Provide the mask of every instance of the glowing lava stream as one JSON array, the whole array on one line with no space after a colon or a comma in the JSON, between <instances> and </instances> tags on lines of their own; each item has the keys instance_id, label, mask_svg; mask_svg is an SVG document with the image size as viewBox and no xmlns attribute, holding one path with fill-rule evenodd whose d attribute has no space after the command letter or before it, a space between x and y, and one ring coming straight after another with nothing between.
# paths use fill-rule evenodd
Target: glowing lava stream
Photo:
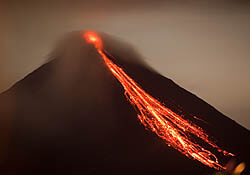
<instances>
[{"instance_id":1,"label":"glowing lava stream","mask_svg":"<svg viewBox=\"0 0 250 175\"><path fill-rule=\"evenodd\" d=\"M214 168L218 170L226 168L218 162L217 157L211 152L196 143L189 138L188 134L192 134L201 139L208 144L213 147L226 156L234 156L233 154L221 149L214 143L209 139L207 134L198 126L186 120L166 107L157 100L144 91L141 87L118 66L107 57L108 52L103 49L101 38L94 32L90 31L83 34L86 41L94 45L100 55L103 59L105 63L108 68L121 84L125 91L125 95L129 102L138 109L138 117L143 125L147 128L149 128L165 141L167 145L172 147L176 149L188 157L195 159L208 166Z\"/></svg>"}]
</instances>

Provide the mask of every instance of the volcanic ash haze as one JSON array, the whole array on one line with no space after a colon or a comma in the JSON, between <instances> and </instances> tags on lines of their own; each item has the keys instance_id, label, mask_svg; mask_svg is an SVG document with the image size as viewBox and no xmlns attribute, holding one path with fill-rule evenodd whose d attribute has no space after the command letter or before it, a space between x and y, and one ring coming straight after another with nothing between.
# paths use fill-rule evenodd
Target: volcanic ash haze
<instances>
[{"instance_id":1,"label":"volcanic ash haze","mask_svg":"<svg viewBox=\"0 0 250 175\"><path fill-rule=\"evenodd\" d=\"M72 32L65 37L51 54L48 62L24 78L0 96L0 109L2 130L1 134L2 150L1 171L6 174L94 174L189 174L200 174L212 172L214 170L196 161L192 160L167 145L150 130L146 130L137 117L137 112L125 98L123 87L111 73L98 53L95 47L84 40L81 32ZM113 61L125 70L127 74L131 77L148 93L176 113L202 127L213 139L218 140L217 144L224 149L237 155L237 159L248 162L249 154L250 138L249 131L222 114L205 102L177 85L171 80L160 75L147 65L133 49L126 44L119 42L107 35L100 33L105 49L114 56ZM222 164L231 159L217 153ZM204 146L213 151L217 151L204 144Z\"/></svg>"}]
</instances>

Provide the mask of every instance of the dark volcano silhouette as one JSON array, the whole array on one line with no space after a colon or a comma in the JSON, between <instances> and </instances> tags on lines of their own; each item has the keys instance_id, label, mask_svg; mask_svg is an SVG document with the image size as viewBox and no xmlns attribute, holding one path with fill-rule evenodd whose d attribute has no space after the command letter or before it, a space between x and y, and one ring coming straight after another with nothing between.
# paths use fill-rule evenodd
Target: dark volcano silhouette
<instances>
[{"instance_id":1,"label":"dark volcano silhouette","mask_svg":"<svg viewBox=\"0 0 250 175\"><path fill-rule=\"evenodd\" d=\"M8 90L0 95L0 114L4 119L5 129L8 140L8 148L1 163L1 174L31 175L38 174L72 174L147 174L205 174L215 171L197 161L191 160L172 148L168 147L163 141L150 131L145 129L136 117L136 112L123 95L124 91L121 85L110 72L94 48L83 40L79 32L72 32L52 54L50 61L28 75ZM196 96L177 85L171 80L161 75L146 65L132 49L116 44L118 43L103 34L104 44L109 52L117 58L116 62L123 67L126 72L151 95L158 99L175 112L181 114L185 113L185 117L201 126L210 135L216 139L219 146L237 155L236 159L247 162L249 157L250 139L249 131L230 119ZM193 114L206 122L194 119Z\"/></svg>"}]
</instances>

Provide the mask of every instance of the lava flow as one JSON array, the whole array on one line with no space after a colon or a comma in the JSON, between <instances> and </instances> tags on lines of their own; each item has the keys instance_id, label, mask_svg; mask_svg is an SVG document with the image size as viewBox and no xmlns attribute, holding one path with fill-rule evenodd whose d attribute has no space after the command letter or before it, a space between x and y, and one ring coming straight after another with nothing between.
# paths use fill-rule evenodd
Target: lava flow
<instances>
[{"instance_id":1,"label":"lava flow","mask_svg":"<svg viewBox=\"0 0 250 175\"><path fill-rule=\"evenodd\" d=\"M194 142L190 137L191 134L201 139L206 143L217 150L219 152L226 156L234 156L233 154L221 149L214 143L210 140L208 136L203 130L203 129L180 116L172 111L157 100L144 91L141 87L118 66L108 58L109 53L103 48L102 39L94 32L90 31L83 34L86 41L94 45L100 55L103 59L107 67L121 84L125 91L125 95L129 102L138 109L138 117L141 122L145 127L150 129L166 142L167 145L172 147L176 149L188 157L195 159L208 166L214 168L218 170L226 168L220 164L216 156L210 151L204 148L200 145Z\"/></svg>"}]
</instances>

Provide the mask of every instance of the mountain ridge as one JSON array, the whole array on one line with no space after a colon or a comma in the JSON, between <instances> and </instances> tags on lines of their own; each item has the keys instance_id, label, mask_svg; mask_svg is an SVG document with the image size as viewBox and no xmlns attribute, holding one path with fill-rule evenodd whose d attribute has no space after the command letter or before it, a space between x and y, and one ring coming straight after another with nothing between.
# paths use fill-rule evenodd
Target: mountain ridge
<instances>
[{"instance_id":1,"label":"mountain ridge","mask_svg":"<svg viewBox=\"0 0 250 175\"><path fill-rule=\"evenodd\" d=\"M104 172L125 174L129 173L164 174L171 172L177 174L201 174L214 171L195 161L187 158L168 146L160 139L142 126L136 116L136 112L126 99L122 87L107 69L95 50L83 41L80 34L76 32L70 35L62 52L53 59L28 75L6 91L0 95L0 114L6 114L1 107L7 99L11 99L9 116L12 120L10 129L11 137L8 156L3 164L8 174L45 174L77 174L81 173L90 174L100 174ZM171 80L161 75L148 66L139 61L134 62L129 59L123 59L125 52L121 49L115 50L110 46L110 50L126 73L150 94L178 114L182 114L189 120L199 124L210 135L216 139L221 147L236 154L240 160L247 161L249 153L250 138L249 131L221 113L203 100L179 86ZM132 50L128 55L138 57ZM194 115L205 122L194 119ZM234 129L234 133L228 133ZM247 139L242 140L243 136Z\"/></svg>"}]
</instances>

